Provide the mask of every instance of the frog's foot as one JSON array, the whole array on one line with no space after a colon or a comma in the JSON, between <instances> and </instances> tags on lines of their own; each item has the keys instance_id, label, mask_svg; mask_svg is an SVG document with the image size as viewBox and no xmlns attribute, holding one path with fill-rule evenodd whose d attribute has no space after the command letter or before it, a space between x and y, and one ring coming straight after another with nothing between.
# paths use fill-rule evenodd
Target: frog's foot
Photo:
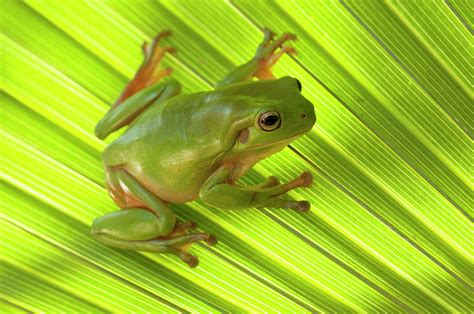
<instances>
[{"instance_id":1,"label":"frog's foot","mask_svg":"<svg viewBox=\"0 0 474 314\"><path fill-rule=\"evenodd\" d=\"M197 228L197 223L190 221L184 222L177 222L175 227L173 231L167 236L159 239L165 240L169 239L173 243L170 249L170 253L177 255L182 261L186 263L191 267L195 267L198 265L199 261L198 257L186 252L193 243L201 241L205 241L207 245L212 246L216 244L217 240L215 236L210 234L204 233L187 233L192 229Z\"/></svg>"},{"instance_id":2,"label":"frog's foot","mask_svg":"<svg viewBox=\"0 0 474 314\"><path fill-rule=\"evenodd\" d=\"M168 239L171 241L175 241L175 242L170 249L170 252L178 256L182 261L186 263L191 267L195 267L198 265L199 261L198 257L191 254L187 251L192 244L201 241L205 241L210 247L218 243L217 239L214 235L203 233L196 233L192 234L188 234Z\"/></svg>"},{"instance_id":3,"label":"frog's foot","mask_svg":"<svg viewBox=\"0 0 474 314\"><path fill-rule=\"evenodd\" d=\"M277 197L284 194L293 189L300 187L309 187L312 183L312 177L311 173L307 172L303 172L299 177L285 184L283 184L267 189L263 192L269 197L264 201L264 205L261 207L280 208L289 208L294 209L300 211L307 211L310 207L310 203L307 201L294 201L285 199Z\"/></svg>"},{"instance_id":4,"label":"frog's foot","mask_svg":"<svg viewBox=\"0 0 474 314\"><path fill-rule=\"evenodd\" d=\"M163 69L160 67L160 63L166 53L174 53L175 49L171 47L163 47L159 46L160 41L171 34L168 30L160 33L153 39L151 43L144 42L142 46L142 51L144 55L144 60L134 77L129 83L119 98L114 105L116 106L132 95L145 88L154 84L164 77L173 73L173 69L169 67Z\"/></svg>"},{"instance_id":5,"label":"frog's foot","mask_svg":"<svg viewBox=\"0 0 474 314\"><path fill-rule=\"evenodd\" d=\"M275 78L271 71L271 67L282 57L284 53L295 54L296 50L292 47L284 46L285 42L297 39L296 35L290 33L286 33L281 36L278 39L274 40L274 33L267 28L264 28L264 40L259 46L255 55L255 59L259 60L259 66L254 76L260 79L273 79ZM276 52L277 48L279 50Z\"/></svg>"},{"instance_id":6,"label":"frog's foot","mask_svg":"<svg viewBox=\"0 0 474 314\"><path fill-rule=\"evenodd\" d=\"M144 55L143 70L142 78L147 84L143 87L149 86L155 83L163 77L172 73L173 69L169 67L164 69L160 69L160 63L166 53L170 53L173 54L176 50L172 47L160 47L159 44L162 38L167 37L171 35L171 31L165 31L158 34L153 40L150 45L145 41L142 46L142 50ZM139 72L143 69L140 67Z\"/></svg>"}]
</instances>

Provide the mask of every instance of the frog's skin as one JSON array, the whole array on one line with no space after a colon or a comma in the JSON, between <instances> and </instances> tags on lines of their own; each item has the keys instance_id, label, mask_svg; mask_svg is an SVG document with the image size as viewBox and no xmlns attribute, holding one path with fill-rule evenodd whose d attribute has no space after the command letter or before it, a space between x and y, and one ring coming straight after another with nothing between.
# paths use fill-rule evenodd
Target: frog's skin
<instances>
[{"instance_id":1,"label":"frog's skin","mask_svg":"<svg viewBox=\"0 0 474 314\"><path fill-rule=\"evenodd\" d=\"M273 176L260 185L243 187L234 183L257 162L281 150L291 142L311 130L316 120L313 105L301 95L301 85L299 81L290 77L275 79L270 68L285 52L293 53L295 49L283 45L286 41L295 39L295 35L287 33L274 41L272 32L265 30L265 37L253 59L233 70L219 82L214 90L179 96L180 84L174 79L161 80L165 76L171 73L171 69L160 70L159 64L164 54L172 49L159 47L159 40L169 33L160 33L150 45L144 44L143 49L145 61L118 100L97 125L95 133L101 140L125 125L130 125L123 134L106 148L103 155L106 175L106 184L110 195L122 210L111 213L97 219L93 222L92 233L96 239L107 245L132 250L175 254L192 267L197 266L198 258L186 252L189 244L203 240L211 245L216 242L215 236L203 233L188 233L188 229L196 227L192 222L178 223L168 203L184 203L200 198L205 204L222 209L240 209L254 207L288 208L304 211L310 208L308 201L294 201L281 198L283 194L296 187L308 187L311 183L311 175L307 172L287 184L280 184Z\"/></svg>"}]
</instances>

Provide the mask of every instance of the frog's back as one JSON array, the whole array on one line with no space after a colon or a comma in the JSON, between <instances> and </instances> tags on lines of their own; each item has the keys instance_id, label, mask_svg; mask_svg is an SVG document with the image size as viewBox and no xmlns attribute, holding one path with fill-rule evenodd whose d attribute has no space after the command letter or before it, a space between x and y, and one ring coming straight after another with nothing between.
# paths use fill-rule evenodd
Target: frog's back
<instances>
[{"instance_id":1,"label":"frog's back","mask_svg":"<svg viewBox=\"0 0 474 314\"><path fill-rule=\"evenodd\" d=\"M224 152L228 150L232 144L222 141L226 138L225 115L220 109L209 105L208 100L211 93L197 93L174 97L162 103L154 104L139 116L120 137L108 146L104 152L104 161L106 166L119 166L125 169L152 192L163 200L176 203L189 201L198 197L199 190L202 184L212 172L216 170ZM222 119L214 119L219 112L223 113Z\"/></svg>"}]
</instances>

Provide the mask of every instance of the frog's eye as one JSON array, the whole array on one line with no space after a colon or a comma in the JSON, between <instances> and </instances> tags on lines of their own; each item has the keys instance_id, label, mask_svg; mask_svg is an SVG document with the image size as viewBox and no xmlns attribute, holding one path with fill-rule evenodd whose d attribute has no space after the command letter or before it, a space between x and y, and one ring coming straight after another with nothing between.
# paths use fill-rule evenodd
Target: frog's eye
<instances>
[{"instance_id":1,"label":"frog's eye","mask_svg":"<svg viewBox=\"0 0 474 314\"><path fill-rule=\"evenodd\" d=\"M296 81L299 92L303 91L302 90L302 86L301 82L297 79L295 79Z\"/></svg>"},{"instance_id":2,"label":"frog's eye","mask_svg":"<svg viewBox=\"0 0 474 314\"><path fill-rule=\"evenodd\" d=\"M260 127L265 131L272 131L276 129L280 126L281 122L280 116L277 112L273 111L269 111L262 114L259 118L258 122Z\"/></svg>"}]
</instances>

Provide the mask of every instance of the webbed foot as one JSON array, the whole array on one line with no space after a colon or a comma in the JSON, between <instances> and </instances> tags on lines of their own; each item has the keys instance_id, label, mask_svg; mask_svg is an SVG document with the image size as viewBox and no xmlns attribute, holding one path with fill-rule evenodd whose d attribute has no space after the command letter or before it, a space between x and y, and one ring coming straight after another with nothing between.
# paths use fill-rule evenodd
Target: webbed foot
<instances>
[{"instance_id":1,"label":"webbed foot","mask_svg":"<svg viewBox=\"0 0 474 314\"><path fill-rule=\"evenodd\" d=\"M297 39L296 35L289 33L285 33L280 37L274 41L274 33L270 29L266 28L264 30L264 39L257 49L255 57L259 62L259 68L255 73L255 77L262 79L273 79L275 78L271 71L271 67L282 57L284 53L292 54L296 54L296 50L292 47L283 45L288 41ZM278 52L274 52L278 49Z\"/></svg>"},{"instance_id":2,"label":"webbed foot","mask_svg":"<svg viewBox=\"0 0 474 314\"><path fill-rule=\"evenodd\" d=\"M264 39L258 47L256 52L253 58L247 62L237 67L224 76L220 81L216 83L216 88L226 85L249 80L255 77L262 80L276 79L271 71L272 66L286 53L291 54L295 54L296 50L292 47L284 45L287 41L296 40L296 35L289 33L284 33L281 37L274 39L274 33L267 28L264 28Z\"/></svg>"},{"instance_id":3,"label":"webbed foot","mask_svg":"<svg viewBox=\"0 0 474 314\"><path fill-rule=\"evenodd\" d=\"M289 208L297 210L303 212L309 210L310 206L309 202L305 200L301 201L294 201L281 198L280 196L288 192L293 189L300 187L309 187L312 183L312 177L311 173L307 172L303 172L299 177L287 183L278 185L274 187L266 189L261 195L265 198L262 201L264 205L260 207L281 208Z\"/></svg>"},{"instance_id":4,"label":"webbed foot","mask_svg":"<svg viewBox=\"0 0 474 314\"><path fill-rule=\"evenodd\" d=\"M171 47L162 47L158 45L162 39L171 35L171 31L162 31L152 41L151 43L144 42L142 46L142 50L144 57L143 62L133 78L126 87L121 95L115 103L114 107L121 103L129 97L143 89L154 84L164 77L172 74L173 70L171 67L162 69L160 66L161 61L166 53L174 53L175 49Z\"/></svg>"},{"instance_id":5,"label":"webbed foot","mask_svg":"<svg viewBox=\"0 0 474 314\"><path fill-rule=\"evenodd\" d=\"M190 229L194 229L198 226L195 222L189 221L184 222L177 222L174 230L162 240L168 239L173 243L170 249L170 252L178 256L182 261L186 263L191 267L195 267L199 264L199 260L197 256L191 254L187 251L192 244L196 242L203 241L209 246L213 246L217 244L217 238L213 235L205 233L189 233Z\"/></svg>"}]
</instances>

